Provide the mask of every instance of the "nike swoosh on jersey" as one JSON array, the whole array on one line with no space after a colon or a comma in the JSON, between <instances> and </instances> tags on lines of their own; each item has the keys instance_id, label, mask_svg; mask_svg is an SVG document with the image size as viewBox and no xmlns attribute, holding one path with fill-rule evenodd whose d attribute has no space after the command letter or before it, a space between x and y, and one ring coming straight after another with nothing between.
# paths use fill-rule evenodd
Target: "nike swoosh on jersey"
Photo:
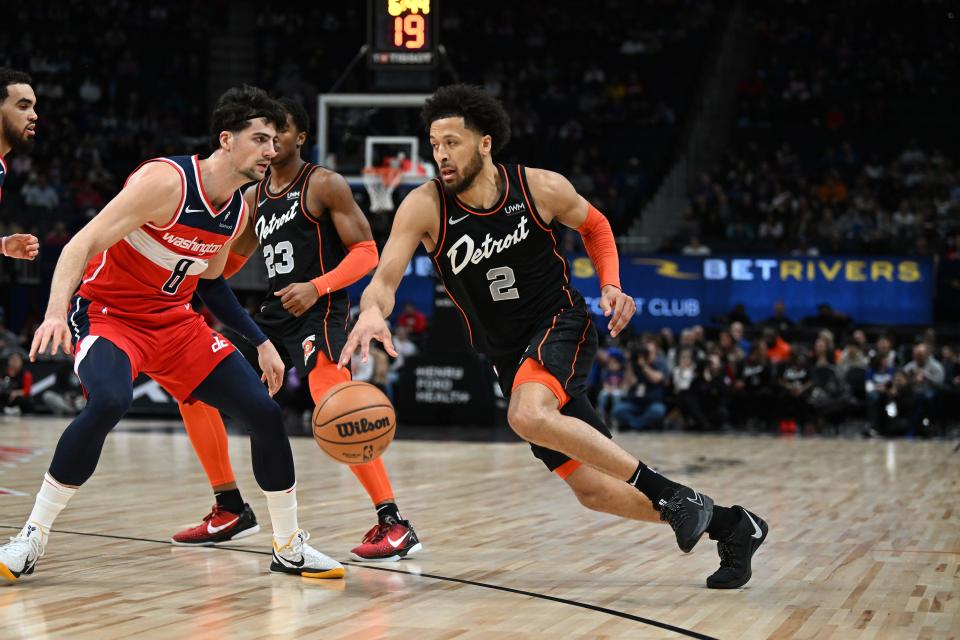
<instances>
[{"instance_id":1,"label":"nike swoosh on jersey","mask_svg":"<svg viewBox=\"0 0 960 640\"><path fill-rule=\"evenodd\" d=\"M452 226L460 222L469 217L469 214L468 214L456 219L455 220L452 216L449 218L449 222Z\"/></svg>"},{"instance_id":2,"label":"nike swoosh on jersey","mask_svg":"<svg viewBox=\"0 0 960 640\"><path fill-rule=\"evenodd\" d=\"M222 526L216 527L212 526L212 524L208 522L207 530L209 534L215 534L220 532L238 522L239 517L237 517Z\"/></svg>"},{"instance_id":3,"label":"nike swoosh on jersey","mask_svg":"<svg viewBox=\"0 0 960 640\"><path fill-rule=\"evenodd\" d=\"M263 206L267 201L267 199L263 199L265 200L260 201L257 205L258 208Z\"/></svg>"},{"instance_id":4,"label":"nike swoosh on jersey","mask_svg":"<svg viewBox=\"0 0 960 640\"><path fill-rule=\"evenodd\" d=\"M408 531L402 535L399 539L395 541L387 535L387 540L390 545L395 549L399 547L410 534L410 532Z\"/></svg>"},{"instance_id":5,"label":"nike swoosh on jersey","mask_svg":"<svg viewBox=\"0 0 960 640\"><path fill-rule=\"evenodd\" d=\"M204 209L191 209L189 206L185 208L185 212L189 214L190 213L202 213Z\"/></svg>"}]
</instances>

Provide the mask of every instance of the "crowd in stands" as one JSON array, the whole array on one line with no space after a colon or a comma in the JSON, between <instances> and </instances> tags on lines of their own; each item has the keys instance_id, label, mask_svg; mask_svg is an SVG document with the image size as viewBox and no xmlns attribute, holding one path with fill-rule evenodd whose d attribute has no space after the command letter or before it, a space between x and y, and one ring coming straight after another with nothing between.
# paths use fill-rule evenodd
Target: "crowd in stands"
<instances>
[{"instance_id":1,"label":"crowd in stands","mask_svg":"<svg viewBox=\"0 0 960 640\"><path fill-rule=\"evenodd\" d=\"M932 328L919 336L895 338L885 331L872 334L853 326L850 319L824 305L818 315L794 322L780 302L769 318L753 324L739 305L730 315L725 329L710 332L699 326L687 327L677 337L669 329L627 338L602 349L591 376L591 388L601 412L621 430L681 429L693 431L714 431L745 428L759 432L812 434L839 431L839 424L860 419L865 435L931 436L944 432L960 405L960 361L956 345L941 344Z\"/></svg>"}]
</instances>

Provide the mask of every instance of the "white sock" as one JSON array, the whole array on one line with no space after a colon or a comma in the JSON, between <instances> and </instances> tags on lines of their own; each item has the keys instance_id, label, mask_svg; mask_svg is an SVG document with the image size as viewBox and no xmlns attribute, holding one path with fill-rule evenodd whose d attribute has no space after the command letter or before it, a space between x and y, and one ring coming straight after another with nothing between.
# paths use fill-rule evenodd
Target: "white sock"
<instances>
[{"instance_id":1,"label":"white sock","mask_svg":"<svg viewBox=\"0 0 960 640\"><path fill-rule=\"evenodd\" d=\"M282 491L263 491L266 498L272 524L274 541L278 547L286 545L299 528L297 513L296 484L288 490Z\"/></svg>"},{"instance_id":2,"label":"white sock","mask_svg":"<svg viewBox=\"0 0 960 640\"><path fill-rule=\"evenodd\" d=\"M55 519L67 504L71 497L77 492L77 488L65 486L54 479L50 474L46 473L40 489L37 495L34 507L25 526L21 531L22 536L28 534L28 527L35 526L41 534L41 543L46 544L49 532L53 525Z\"/></svg>"}]
</instances>

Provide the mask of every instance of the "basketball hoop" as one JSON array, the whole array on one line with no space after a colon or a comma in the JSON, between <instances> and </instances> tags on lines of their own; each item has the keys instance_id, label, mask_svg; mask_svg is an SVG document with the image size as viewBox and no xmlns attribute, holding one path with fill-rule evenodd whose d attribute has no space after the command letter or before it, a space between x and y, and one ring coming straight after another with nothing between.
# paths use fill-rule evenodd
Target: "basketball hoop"
<instances>
[{"instance_id":1,"label":"basketball hoop","mask_svg":"<svg viewBox=\"0 0 960 640\"><path fill-rule=\"evenodd\" d=\"M370 198L370 210L375 213L380 213L392 211L394 206L392 197L395 189L400 183L404 173L400 167L384 166L364 167L362 173L364 184Z\"/></svg>"}]
</instances>

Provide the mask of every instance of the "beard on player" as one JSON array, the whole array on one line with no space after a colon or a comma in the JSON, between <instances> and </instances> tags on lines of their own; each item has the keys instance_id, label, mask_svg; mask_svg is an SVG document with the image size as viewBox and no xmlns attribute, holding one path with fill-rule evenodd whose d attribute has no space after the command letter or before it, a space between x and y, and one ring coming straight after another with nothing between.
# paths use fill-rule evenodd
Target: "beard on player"
<instances>
[{"instance_id":1,"label":"beard on player","mask_svg":"<svg viewBox=\"0 0 960 640\"><path fill-rule=\"evenodd\" d=\"M6 118L2 118L2 129L3 139L7 141L13 151L17 153L27 154L31 152L34 146L34 139L36 128L36 122L29 122L24 126L10 121Z\"/></svg>"},{"instance_id":2,"label":"beard on player","mask_svg":"<svg viewBox=\"0 0 960 640\"><path fill-rule=\"evenodd\" d=\"M454 195L459 195L471 187L483 168L483 157L478 150L462 171L445 162L440 165L441 174L451 170L455 172L457 178L449 182L445 180L442 181L445 191Z\"/></svg>"}]
</instances>

